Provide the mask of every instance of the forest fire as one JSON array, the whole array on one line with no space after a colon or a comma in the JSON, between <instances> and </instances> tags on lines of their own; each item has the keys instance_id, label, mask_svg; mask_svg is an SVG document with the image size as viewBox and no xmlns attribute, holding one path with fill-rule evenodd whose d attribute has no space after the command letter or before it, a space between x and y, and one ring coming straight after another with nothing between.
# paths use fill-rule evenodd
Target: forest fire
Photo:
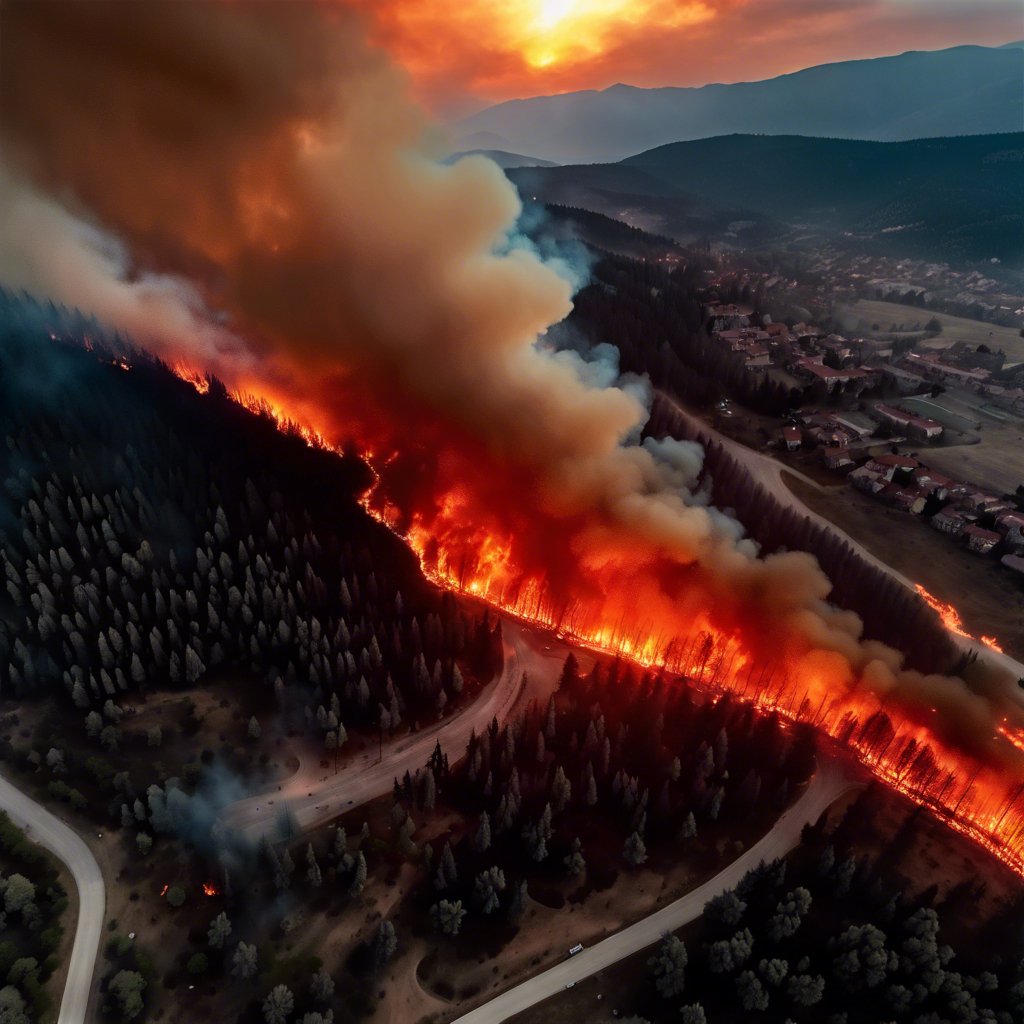
<instances>
[{"instance_id":1,"label":"forest fire","mask_svg":"<svg viewBox=\"0 0 1024 1024\"><path fill-rule=\"evenodd\" d=\"M972 689L961 679L907 669L902 653L864 636L858 616L830 605L831 583L814 557L797 549L762 555L735 517L715 507L700 445L645 433L651 414L650 383L620 372L613 324L584 351L559 349L546 332L569 316L580 275L518 243L522 206L513 186L492 161L472 157L444 166L400 79L339 18L323 21L317 5L269 5L255 22L226 4L198 14L192 5L168 5L158 22L139 4L136 29L203 63L174 62L159 90L131 47L103 48L110 26L93 20L89 5L72 5L79 29L33 21L18 70L26 103L13 109L8 133L26 155L20 208L37 212L73 194L119 246L162 274L160 294L136 289L131 260L98 262L74 214L61 207L53 229L78 272L51 281L53 240L32 264L41 291L54 291L140 338L198 390L214 388L199 366L223 379L242 404L320 449L351 436L370 461L377 483L365 497L366 510L408 541L430 580L588 645L820 729L852 752L882 780L938 813L1024 874L1024 767L1016 745L992 740L1007 705L999 679ZM203 84L212 80L230 83L231 113L210 102ZM189 147L188 181L167 157ZM25 230L18 243L30 254L38 251L37 232ZM239 37L257 39L265 49L239 52Z\"/></svg>"},{"instance_id":2,"label":"forest fire","mask_svg":"<svg viewBox=\"0 0 1024 1024\"><path fill-rule=\"evenodd\" d=\"M212 897L219 895L219 889L212 883L207 882L202 884L202 890L205 896Z\"/></svg>"},{"instance_id":3,"label":"forest fire","mask_svg":"<svg viewBox=\"0 0 1024 1024\"><path fill-rule=\"evenodd\" d=\"M854 755L876 778L916 803L929 808L953 829L979 844L1020 875L1024 875L1024 783L1009 787L998 771L939 741L930 729L902 715L899 708L858 687L833 687L825 676L802 677L791 665L753 657L740 633L730 634L703 621L681 636L651 620L621 614L613 621L595 623L583 602L553 608L542 580L518 578L510 542L474 531L475 551L448 550L437 543L439 523L416 522L403 533L379 488L380 479L371 456L366 457L377 482L363 498L367 511L406 541L419 558L424 574L442 588L481 599L507 615L555 631L570 642L607 654L620 656L642 667L681 676L712 695L726 694L792 722L810 725ZM300 436L312 447L338 452L319 429L298 425L282 406L247 394L231 396L251 411L271 417L282 430ZM954 607L939 601L918 585L917 589L955 633L969 638ZM1004 720L996 734L1015 750L1024 753L1024 730L1014 730ZM457 516L461 509L453 496L439 503L443 516ZM203 392L201 376L178 369L177 374Z\"/></svg>"},{"instance_id":4,"label":"forest fire","mask_svg":"<svg viewBox=\"0 0 1024 1024\"><path fill-rule=\"evenodd\" d=\"M976 637L967 631L957 610L953 605L942 601L933 595L920 584L915 584L916 591L939 616L941 620L948 630L964 638L978 641L995 651L1003 654L1003 649L994 637L983 635Z\"/></svg>"}]
</instances>

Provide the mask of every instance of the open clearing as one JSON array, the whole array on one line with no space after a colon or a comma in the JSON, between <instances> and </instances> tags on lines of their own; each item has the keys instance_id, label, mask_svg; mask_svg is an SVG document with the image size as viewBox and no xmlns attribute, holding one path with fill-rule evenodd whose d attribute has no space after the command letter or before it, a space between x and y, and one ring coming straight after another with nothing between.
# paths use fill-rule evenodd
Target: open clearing
<instances>
[{"instance_id":1,"label":"open clearing","mask_svg":"<svg viewBox=\"0 0 1024 1024\"><path fill-rule=\"evenodd\" d=\"M923 333L924 325L934 317L943 325L941 334L927 342L927 347L944 348L960 341L973 345L985 344L994 350L1003 349L1009 362L1024 362L1024 340L1017 329L935 312L923 308L876 300L859 299L854 304L837 306L836 317L846 331L856 331L872 336L888 336L894 333L911 335ZM895 333L891 329L894 324L898 327ZM914 324L919 324L920 328L915 331ZM872 328L877 323L878 331Z\"/></svg>"},{"instance_id":2,"label":"open clearing","mask_svg":"<svg viewBox=\"0 0 1024 1024\"><path fill-rule=\"evenodd\" d=\"M984 424L980 433L981 440L978 444L949 446L930 448L920 456L929 467L952 478L972 483L1001 495L1013 493L1018 485L1024 484L1024 422L1018 420L1008 425Z\"/></svg>"}]
</instances>

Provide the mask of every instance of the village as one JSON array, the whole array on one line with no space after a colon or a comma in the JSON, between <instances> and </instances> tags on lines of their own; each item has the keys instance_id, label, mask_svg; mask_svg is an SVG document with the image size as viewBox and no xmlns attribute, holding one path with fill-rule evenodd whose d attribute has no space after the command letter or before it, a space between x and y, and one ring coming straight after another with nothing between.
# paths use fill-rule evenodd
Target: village
<instances>
[{"instance_id":1,"label":"village","mask_svg":"<svg viewBox=\"0 0 1024 1024\"><path fill-rule=\"evenodd\" d=\"M845 337L802 321L789 325L736 303L711 303L703 310L713 338L743 360L747 371L789 385L796 401L769 445L787 456L813 454L824 471L844 475L848 485L893 509L916 516L978 556L995 559L1024 583L1024 472L1017 472L1024 442L1012 433L1024 434L1024 362L1012 363L1004 352L959 341L937 349L928 345L942 329L923 332L910 343L891 337ZM991 449L1003 442L1017 449L992 478L979 483L941 470L950 452Z\"/></svg>"}]
</instances>

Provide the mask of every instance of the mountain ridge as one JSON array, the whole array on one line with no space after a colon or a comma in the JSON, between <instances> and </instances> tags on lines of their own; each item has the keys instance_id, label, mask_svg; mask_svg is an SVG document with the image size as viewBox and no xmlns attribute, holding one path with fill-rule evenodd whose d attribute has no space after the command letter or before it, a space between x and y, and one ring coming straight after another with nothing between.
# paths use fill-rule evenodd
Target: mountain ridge
<instances>
[{"instance_id":1,"label":"mountain ridge","mask_svg":"<svg viewBox=\"0 0 1024 1024\"><path fill-rule=\"evenodd\" d=\"M461 120L452 129L457 138L488 139L488 147L526 153L558 163L613 162L670 142L758 131L773 135L792 134L891 141L962 134L986 134L1019 130L1024 120L1024 51L1016 43L995 47L965 45L934 51L911 50L897 55L825 64L758 81L686 87L646 88L617 83L608 88L505 101ZM483 148L461 144L458 148Z\"/></svg>"}]
</instances>

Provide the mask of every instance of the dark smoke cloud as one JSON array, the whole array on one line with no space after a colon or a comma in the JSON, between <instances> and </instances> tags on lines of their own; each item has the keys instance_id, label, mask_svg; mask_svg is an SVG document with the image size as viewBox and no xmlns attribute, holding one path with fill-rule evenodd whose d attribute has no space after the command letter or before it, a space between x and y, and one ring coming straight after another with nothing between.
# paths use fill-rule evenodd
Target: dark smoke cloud
<instances>
[{"instance_id":1,"label":"dark smoke cloud","mask_svg":"<svg viewBox=\"0 0 1024 1024\"><path fill-rule=\"evenodd\" d=\"M444 525L472 550L492 536L512 538L509 557L520 569L547 580L557 600L581 594L611 618L630 613L686 633L696 621L742 631L755 654L781 653L812 692L859 686L902 704L946 735L975 746L991 737L994 717L1005 714L996 679L979 695L961 681L902 671L898 653L862 638L859 619L826 604L831 585L813 558L796 552L762 559L735 520L710 506L699 484L704 452L690 442L638 440L649 408L644 382L622 381L603 350L588 360L544 345L544 331L570 311L572 283L515 239L519 199L499 168L481 157L441 165L438 138L406 96L404 79L381 55L367 48L351 14L321 4L39 2L4 4L0 69L0 131L9 166L0 179L0 211L10 228L0 245L3 278L91 310L147 341L163 356L201 364L233 384L275 395L320 426L400 456L385 479L407 522Z\"/></svg>"}]
</instances>

